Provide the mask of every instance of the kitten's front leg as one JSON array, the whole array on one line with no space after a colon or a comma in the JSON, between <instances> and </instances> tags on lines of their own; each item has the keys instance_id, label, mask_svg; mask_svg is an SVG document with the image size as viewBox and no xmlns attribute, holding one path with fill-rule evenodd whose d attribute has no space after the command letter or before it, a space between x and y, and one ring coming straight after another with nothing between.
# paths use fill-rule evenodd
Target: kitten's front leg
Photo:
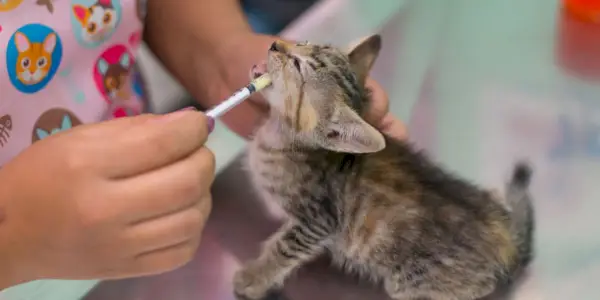
<instances>
[{"instance_id":1,"label":"kitten's front leg","mask_svg":"<svg viewBox=\"0 0 600 300\"><path fill-rule=\"evenodd\" d=\"M249 262L240 270L234 276L234 289L236 296L240 299L252 299L250 300L266 299L270 292L280 289L288 275L303 264L311 260L322 253L326 236L317 234L309 228L304 227L294 221L290 220L272 237L265 244L265 246L259 258Z\"/></svg>"}]
</instances>

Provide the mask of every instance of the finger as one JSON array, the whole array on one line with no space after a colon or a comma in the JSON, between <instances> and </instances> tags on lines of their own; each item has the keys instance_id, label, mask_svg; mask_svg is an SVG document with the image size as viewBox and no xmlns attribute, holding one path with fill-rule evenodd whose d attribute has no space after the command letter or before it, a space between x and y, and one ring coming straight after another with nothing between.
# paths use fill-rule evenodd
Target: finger
<instances>
[{"instance_id":1,"label":"finger","mask_svg":"<svg viewBox=\"0 0 600 300\"><path fill-rule=\"evenodd\" d=\"M376 81L368 77L366 83L366 87L370 92L370 99L368 109L365 115L365 120L371 124L378 124L384 116L388 113L389 109L389 101L387 93L384 90Z\"/></svg>"},{"instance_id":2,"label":"finger","mask_svg":"<svg viewBox=\"0 0 600 300\"><path fill-rule=\"evenodd\" d=\"M79 126L74 127L73 129L69 130L69 134L77 133L78 134L85 133L86 136L97 137L101 137L103 138L109 134L114 131L117 132L123 131L123 128L126 128L147 122L152 119L158 118L159 116L151 114L145 114L129 117L124 117L101 122L97 123L93 123L83 124Z\"/></svg>"},{"instance_id":3,"label":"finger","mask_svg":"<svg viewBox=\"0 0 600 300\"><path fill-rule=\"evenodd\" d=\"M163 167L185 158L202 146L206 141L208 133L208 121L204 114L193 111L181 111L156 118L152 118L135 126L125 126L129 123L123 123L122 131L115 134L110 143L106 143L101 155L97 158L97 163L107 177L116 178L131 177Z\"/></svg>"},{"instance_id":4,"label":"finger","mask_svg":"<svg viewBox=\"0 0 600 300\"><path fill-rule=\"evenodd\" d=\"M138 125L143 124L148 121L153 119L160 118L160 115L150 114L144 114L140 115L127 117L123 117L109 120L94 124L100 126L94 126L92 132L98 132L105 135L107 130L116 130L121 131L125 128ZM81 127L79 126L73 129Z\"/></svg>"},{"instance_id":5,"label":"finger","mask_svg":"<svg viewBox=\"0 0 600 300\"><path fill-rule=\"evenodd\" d=\"M211 200L210 193L202 198L192 206L186 209L162 217L138 224L127 229L124 236L126 241L130 241L133 254L137 256L154 251L185 242L200 234L207 220L211 207Z\"/></svg>"},{"instance_id":6,"label":"finger","mask_svg":"<svg viewBox=\"0 0 600 300\"><path fill-rule=\"evenodd\" d=\"M151 119L162 117L160 115L150 114L142 114L136 116L124 117L108 120L101 123L106 130L106 128L115 129L122 129L123 126L131 126L144 123Z\"/></svg>"},{"instance_id":7,"label":"finger","mask_svg":"<svg viewBox=\"0 0 600 300\"><path fill-rule=\"evenodd\" d=\"M132 225L173 213L187 208L195 204L202 197L208 193L214 180L215 160L213 153L208 148L202 148L189 157L169 166L155 170L145 174L111 183L110 199L123 199L106 205L103 209L112 210L116 216L126 224Z\"/></svg>"},{"instance_id":8,"label":"finger","mask_svg":"<svg viewBox=\"0 0 600 300\"><path fill-rule=\"evenodd\" d=\"M405 125L398 119L389 113L384 117L383 117L378 127L382 132L391 137L395 139L402 140L407 139L408 135L407 129Z\"/></svg>"},{"instance_id":9,"label":"finger","mask_svg":"<svg viewBox=\"0 0 600 300\"><path fill-rule=\"evenodd\" d=\"M193 259L199 245L201 237L201 235L197 235L197 236L187 241L143 254L136 257L129 266L129 273L138 276L152 275L171 271L183 266Z\"/></svg>"}]
</instances>

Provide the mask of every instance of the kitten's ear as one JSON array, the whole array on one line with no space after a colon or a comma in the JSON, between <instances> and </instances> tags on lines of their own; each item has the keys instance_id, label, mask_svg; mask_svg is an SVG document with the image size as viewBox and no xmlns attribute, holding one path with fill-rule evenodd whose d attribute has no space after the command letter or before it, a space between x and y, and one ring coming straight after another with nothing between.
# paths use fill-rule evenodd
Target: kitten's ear
<instances>
[{"instance_id":1,"label":"kitten's ear","mask_svg":"<svg viewBox=\"0 0 600 300\"><path fill-rule=\"evenodd\" d=\"M102 58L100 58L97 63L97 67L100 74L105 75L108 70L109 66L107 62Z\"/></svg>"},{"instance_id":2,"label":"kitten's ear","mask_svg":"<svg viewBox=\"0 0 600 300\"><path fill-rule=\"evenodd\" d=\"M372 35L359 41L356 45L352 46L348 52L348 56L351 64L358 77L358 81L364 83L366 79L378 56L382 46L382 40L380 34L375 34L377 35Z\"/></svg>"},{"instance_id":3,"label":"kitten's ear","mask_svg":"<svg viewBox=\"0 0 600 300\"><path fill-rule=\"evenodd\" d=\"M49 133L46 131L42 129L38 128L36 130L36 134L38 138L38 140L41 140L49 136Z\"/></svg>"},{"instance_id":4,"label":"kitten's ear","mask_svg":"<svg viewBox=\"0 0 600 300\"><path fill-rule=\"evenodd\" d=\"M16 32L15 35L14 39L17 50L21 53L25 52L30 49L31 44L27 36L20 32Z\"/></svg>"},{"instance_id":5,"label":"kitten's ear","mask_svg":"<svg viewBox=\"0 0 600 300\"><path fill-rule=\"evenodd\" d=\"M70 129L72 128L72 124L71 119L69 115L64 115L61 125L61 130L65 130Z\"/></svg>"},{"instance_id":6,"label":"kitten's ear","mask_svg":"<svg viewBox=\"0 0 600 300\"><path fill-rule=\"evenodd\" d=\"M125 54L124 52L120 58L119 62L124 68L129 69L131 62L131 60L129 54L125 52Z\"/></svg>"},{"instance_id":7,"label":"kitten's ear","mask_svg":"<svg viewBox=\"0 0 600 300\"><path fill-rule=\"evenodd\" d=\"M325 142L323 147L332 151L354 153L370 153L377 152L385 148L386 143L382 134L376 129L362 119L358 114L348 107L345 107L339 111L335 119L326 125L325 133Z\"/></svg>"},{"instance_id":8,"label":"kitten's ear","mask_svg":"<svg viewBox=\"0 0 600 300\"><path fill-rule=\"evenodd\" d=\"M43 44L44 50L48 53L52 53L56 45L56 35L53 33L51 33L47 35L47 36L44 40Z\"/></svg>"},{"instance_id":9,"label":"kitten's ear","mask_svg":"<svg viewBox=\"0 0 600 300\"><path fill-rule=\"evenodd\" d=\"M72 6L72 10L75 17L78 22L83 26L85 26L87 22L86 21L89 17L90 13L88 8L85 6L78 4L76 4Z\"/></svg>"}]
</instances>

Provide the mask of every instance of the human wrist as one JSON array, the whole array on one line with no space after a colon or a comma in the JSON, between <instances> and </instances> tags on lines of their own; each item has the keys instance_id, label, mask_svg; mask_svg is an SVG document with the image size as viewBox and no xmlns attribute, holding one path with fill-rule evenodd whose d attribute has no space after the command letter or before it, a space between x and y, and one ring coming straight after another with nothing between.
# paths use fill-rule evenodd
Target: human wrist
<instances>
[{"instance_id":1,"label":"human wrist","mask_svg":"<svg viewBox=\"0 0 600 300\"><path fill-rule=\"evenodd\" d=\"M189 83L184 85L196 100L204 107L209 107L215 105L230 93L234 92L238 88L247 83L249 70L252 65L260 61L254 58L248 59L253 54L249 54L250 49L259 35L252 32L237 32L212 45L206 45L203 41L197 40L196 49L202 49L204 50L194 52L190 58L190 63L188 67L192 74L182 81Z\"/></svg>"},{"instance_id":2,"label":"human wrist","mask_svg":"<svg viewBox=\"0 0 600 300\"><path fill-rule=\"evenodd\" d=\"M196 52L192 60L196 83L207 81L207 77L213 80L222 80L224 84L236 89L247 82L249 78L248 73L252 66L258 63L265 59L268 47L275 39L275 37L259 34L252 32L239 32L212 46L212 48L207 47L208 50L204 52Z\"/></svg>"},{"instance_id":3,"label":"human wrist","mask_svg":"<svg viewBox=\"0 0 600 300\"><path fill-rule=\"evenodd\" d=\"M226 52L229 44L233 41L253 34L252 30L245 18L238 0L227 0L217 1L205 0L172 2L165 6L166 1L156 0L149 0L148 5L148 11L144 33L145 42L168 70L191 92L196 88L199 76L198 69L202 71L206 69L212 71L208 74L216 72L222 59L221 53Z\"/></svg>"}]
</instances>

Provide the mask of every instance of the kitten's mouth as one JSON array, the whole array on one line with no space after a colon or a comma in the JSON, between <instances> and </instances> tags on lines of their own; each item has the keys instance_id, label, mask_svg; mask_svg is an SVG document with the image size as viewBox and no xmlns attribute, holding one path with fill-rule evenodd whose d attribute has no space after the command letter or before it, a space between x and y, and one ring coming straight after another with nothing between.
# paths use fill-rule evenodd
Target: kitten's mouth
<instances>
[{"instance_id":1,"label":"kitten's mouth","mask_svg":"<svg viewBox=\"0 0 600 300\"><path fill-rule=\"evenodd\" d=\"M268 73L267 64L267 62L266 61L262 61L262 62L253 66L251 70L252 74L252 78L255 79L267 73Z\"/></svg>"}]
</instances>

